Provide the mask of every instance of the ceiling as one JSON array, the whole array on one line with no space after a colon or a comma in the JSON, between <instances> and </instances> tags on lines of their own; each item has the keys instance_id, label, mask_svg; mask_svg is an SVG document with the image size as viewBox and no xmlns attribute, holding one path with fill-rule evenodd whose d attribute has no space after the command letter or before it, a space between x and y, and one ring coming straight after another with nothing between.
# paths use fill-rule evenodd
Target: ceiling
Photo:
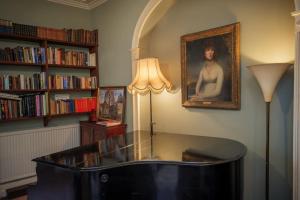
<instances>
[{"instance_id":1,"label":"ceiling","mask_svg":"<svg viewBox=\"0 0 300 200\"><path fill-rule=\"evenodd\" d=\"M84 9L89 10L90 10L99 6L109 0L48 0L48 1L56 3L70 6Z\"/></svg>"}]
</instances>

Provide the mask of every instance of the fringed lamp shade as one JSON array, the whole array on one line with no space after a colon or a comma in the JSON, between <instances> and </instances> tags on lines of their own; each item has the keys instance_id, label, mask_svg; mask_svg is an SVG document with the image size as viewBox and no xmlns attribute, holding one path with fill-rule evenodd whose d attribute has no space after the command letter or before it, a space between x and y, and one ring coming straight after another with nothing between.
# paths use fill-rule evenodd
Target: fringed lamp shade
<instances>
[{"instance_id":1,"label":"fringed lamp shade","mask_svg":"<svg viewBox=\"0 0 300 200\"><path fill-rule=\"evenodd\" d=\"M272 64L265 64L250 66L248 68L254 75L256 78L261 88L264 98L265 102L271 102L272 100L273 93L275 89L278 82L284 73L288 68L291 64L287 63L276 63Z\"/></svg>"},{"instance_id":2,"label":"fringed lamp shade","mask_svg":"<svg viewBox=\"0 0 300 200\"><path fill-rule=\"evenodd\" d=\"M156 93L160 93L165 89L168 91L170 91L172 87L171 83L165 78L160 69L159 62L157 58L144 58L146 59L141 59L137 61L137 70L136 75L133 81L128 87L128 91L131 93L138 93L144 95L151 91L151 92Z\"/></svg>"}]
</instances>

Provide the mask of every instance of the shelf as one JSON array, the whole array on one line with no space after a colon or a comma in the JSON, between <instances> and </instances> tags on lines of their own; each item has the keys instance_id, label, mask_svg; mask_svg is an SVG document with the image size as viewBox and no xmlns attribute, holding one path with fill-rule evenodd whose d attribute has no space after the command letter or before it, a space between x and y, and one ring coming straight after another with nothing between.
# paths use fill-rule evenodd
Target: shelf
<instances>
[{"instance_id":1,"label":"shelf","mask_svg":"<svg viewBox=\"0 0 300 200\"><path fill-rule=\"evenodd\" d=\"M54 44L70 46L80 47L87 48L93 48L98 46L97 44L81 43L75 42L71 42L59 40L48 39L36 37L24 36L20 35L10 34L0 33L0 38L8 39L19 40L35 42L41 43L40 42L46 41L50 44Z\"/></svg>"},{"instance_id":2,"label":"shelf","mask_svg":"<svg viewBox=\"0 0 300 200\"><path fill-rule=\"evenodd\" d=\"M27 120L34 119L42 119L47 116L36 116L34 117L24 117L14 118L2 120L0 120L0 124L2 122L17 121Z\"/></svg>"},{"instance_id":3,"label":"shelf","mask_svg":"<svg viewBox=\"0 0 300 200\"><path fill-rule=\"evenodd\" d=\"M45 64L41 64L29 63L24 63L20 62L8 61L10 62L6 61L0 61L0 65L10 65L25 66L33 66L38 67L45 66Z\"/></svg>"},{"instance_id":4,"label":"shelf","mask_svg":"<svg viewBox=\"0 0 300 200\"><path fill-rule=\"evenodd\" d=\"M0 90L0 92L7 93L35 93L46 92L47 90L46 89L36 90L20 90L16 89L18 90Z\"/></svg>"},{"instance_id":5,"label":"shelf","mask_svg":"<svg viewBox=\"0 0 300 200\"><path fill-rule=\"evenodd\" d=\"M52 47L56 47L65 46L65 48L81 50L82 51L88 51L96 54L96 63L98 63L98 39L94 44L90 43L70 42L62 40L50 39L32 36L19 35L12 33L0 33L0 40L3 41L14 42L18 43L18 46L22 45L36 46L45 48ZM0 61L0 67L5 68L5 72L7 70L11 71L16 69L18 71L28 71L26 70L34 71L38 70L46 73L46 82L48 82L49 77L51 70L60 71L66 72L68 68L70 72L77 71L81 73L89 73L89 77L96 77L97 81L97 86L99 81L98 66L73 65L61 64L50 64L47 62L43 64L41 63L38 64L34 63L28 63L13 61ZM98 89L51 89L50 90L48 86L46 89L37 90L31 89L22 90L20 89L0 90L0 93L4 93L20 95L21 98L27 94L32 94L33 96L39 94L45 94L49 93L47 99L49 103L50 101L51 95L61 94L65 93L70 95L75 94L85 94L82 96L88 96L95 97ZM50 120L56 118L72 116L88 116L91 112L81 112L77 113L72 113L49 115L37 117L23 117L11 119L0 120L0 123L4 122L15 121L27 120L34 119L42 119L44 126L47 126ZM45 106L50 110L50 103ZM11 109L6 112L13 112ZM98 33L94 36L97 38ZM32 68L34 67L40 67L38 68Z\"/></svg>"},{"instance_id":6,"label":"shelf","mask_svg":"<svg viewBox=\"0 0 300 200\"><path fill-rule=\"evenodd\" d=\"M93 91L98 89L49 89L49 92L76 92L89 91Z\"/></svg>"},{"instance_id":7,"label":"shelf","mask_svg":"<svg viewBox=\"0 0 300 200\"><path fill-rule=\"evenodd\" d=\"M69 113L61 114L49 115L50 118L60 117L69 116L83 115L90 114L90 112L79 112L75 113Z\"/></svg>"},{"instance_id":8,"label":"shelf","mask_svg":"<svg viewBox=\"0 0 300 200\"><path fill-rule=\"evenodd\" d=\"M82 66L70 65L54 64L48 64L48 67L57 68L64 68L79 69L96 69L96 66Z\"/></svg>"}]
</instances>

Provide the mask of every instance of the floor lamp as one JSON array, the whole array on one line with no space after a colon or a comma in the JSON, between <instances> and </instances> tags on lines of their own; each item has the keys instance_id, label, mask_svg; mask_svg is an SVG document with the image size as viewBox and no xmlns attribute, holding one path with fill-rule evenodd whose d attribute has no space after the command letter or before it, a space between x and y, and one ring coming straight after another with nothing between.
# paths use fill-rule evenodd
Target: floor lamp
<instances>
[{"instance_id":1,"label":"floor lamp","mask_svg":"<svg viewBox=\"0 0 300 200\"><path fill-rule=\"evenodd\" d=\"M150 143L151 152L150 157L153 158L153 126L154 124L152 116L152 93L156 93L156 94L160 93L165 89L168 91L170 91L172 87L172 84L165 78L160 69L159 62L157 58L147 58L143 59L137 60L137 64L136 75L134 79L131 84L127 87L129 92L133 94L139 93L137 94L145 95L149 93L150 101L150 133L151 145Z\"/></svg>"},{"instance_id":2,"label":"floor lamp","mask_svg":"<svg viewBox=\"0 0 300 200\"><path fill-rule=\"evenodd\" d=\"M266 190L265 195L265 200L269 200L269 149L270 127L270 104L272 100L273 92L274 92L277 85L277 84L286 70L287 70L290 65L289 63L275 63L273 64L265 64L250 66L248 68L253 74L257 80L259 84L263 94L265 102L266 102L266 167L265 165L266 169L265 190Z\"/></svg>"}]
</instances>

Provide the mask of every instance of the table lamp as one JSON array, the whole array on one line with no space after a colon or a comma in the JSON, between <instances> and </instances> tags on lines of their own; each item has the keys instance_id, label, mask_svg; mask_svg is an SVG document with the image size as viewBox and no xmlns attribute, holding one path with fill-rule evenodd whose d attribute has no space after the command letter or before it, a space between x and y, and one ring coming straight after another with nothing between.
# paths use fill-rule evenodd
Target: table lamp
<instances>
[{"instance_id":1,"label":"table lamp","mask_svg":"<svg viewBox=\"0 0 300 200\"><path fill-rule=\"evenodd\" d=\"M263 94L265 102L266 102L266 169L265 190L266 190L265 195L265 200L269 200L269 149L270 127L270 102L271 104L273 94L278 83L284 73L288 68L291 64L287 63L275 63L273 64L265 64L250 66L248 66L248 68L253 74L257 80L259 84Z\"/></svg>"},{"instance_id":2,"label":"table lamp","mask_svg":"<svg viewBox=\"0 0 300 200\"><path fill-rule=\"evenodd\" d=\"M153 127L154 123L152 117L152 93L160 94L165 88L168 91L170 91L172 87L172 84L165 78L160 69L159 62L157 58L143 58L145 59L141 59L137 60L137 66L136 75L134 79L131 84L127 87L129 92L133 94L139 93L137 94L145 95L149 93L150 101L150 125L151 153L151 158L153 158Z\"/></svg>"}]
</instances>

